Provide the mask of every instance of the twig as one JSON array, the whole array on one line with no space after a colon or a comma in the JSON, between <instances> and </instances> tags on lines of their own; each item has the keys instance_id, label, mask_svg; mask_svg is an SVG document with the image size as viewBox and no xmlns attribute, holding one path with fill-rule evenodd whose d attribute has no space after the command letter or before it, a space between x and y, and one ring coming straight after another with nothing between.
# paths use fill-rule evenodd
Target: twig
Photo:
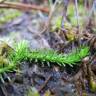
<instances>
[{"instance_id":1,"label":"twig","mask_svg":"<svg viewBox=\"0 0 96 96\"><path fill-rule=\"evenodd\" d=\"M85 29L88 24L89 24L91 16L92 16L94 9L95 11L96 0L94 0L93 3L92 7L89 12L88 16L85 20L84 22L85 22L84 27Z\"/></svg>"},{"instance_id":2,"label":"twig","mask_svg":"<svg viewBox=\"0 0 96 96\"><path fill-rule=\"evenodd\" d=\"M0 3L0 8L10 8L17 9L23 11L35 10L39 10L43 12L49 13L49 9L47 7L43 7L33 4L28 4L18 3L6 2L2 2L4 3Z\"/></svg>"},{"instance_id":3,"label":"twig","mask_svg":"<svg viewBox=\"0 0 96 96\"><path fill-rule=\"evenodd\" d=\"M94 0L92 7L89 14L89 19L91 17L93 12L95 9L96 4L96 0Z\"/></svg>"},{"instance_id":4,"label":"twig","mask_svg":"<svg viewBox=\"0 0 96 96\"><path fill-rule=\"evenodd\" d=\"M64 17L66 20L66 15L67 9L69 2L69 0L64 0L63 3L64 3L63 6L63 13L61 21L61 28L63 23L64 21Z\"/></svg>"},{"instance_id":5,"label":"twig","mask_svg":"<svg viewBox=\"0 0 96 96\"><path fill-rule=\"evenodd\" d=\"M43 85L42 85L38 91L41 92L42 89L44 89L48 82L51 78L51 74L45 81Z\"/></svg>"},{"instance_id":6,"label":"twig","mask_svg":"<svg viewBox=\"0 0 96 96\"><path fill-rule=\"evenodd\" d=\"M61 24L60 23L61 27L58 32L59 35L61 32L62 26L64 22L66 19L66 15L67 9L69 2L69 0L64 0L63 3L64 3L63 6L63 12L62 13ZM64 28L64 30L65 30L65 29ZM65 35L65 32L64 33Z\"/></svg>"},{"instance_id":7,"label":"twig","mask_svg":"<svg viewBox=\"0 0 96 96\"><path fill-rule=\"evenodd\" d=\"M8 96L7 90L4 85L1 85L0 88L4 96ZM0 95L1 95L1 94L0 93Z\"/></svg>"},{"instance_id":8,"label":"twig","mask_svg":"<svg viewBox=\"0 0 96 96\"><path fill-rule=\"evenodd\" d=\"M1 0L0 3L3 3L7 0Z\"/></svg>"},{"instance_id":9,"label":"twig","mask_svg":"<svg viewBox=\"0 0 96 96\"><path fill-rule=\"evenodd\" d=\"M47 31L48 28L50 24L50 22L52 18L54 12L56 8L56 6L59 0L56 0L54 4L51 8L48 18L48 20L44 27L44 29L39 33L42 34L46 31Z\"/></svg>"},{"instance_id":10,"label":"twig","mask_svg":"<svg viewBox=\"0 0 96 96\"><path fill-rule=\"evenodd\" d=\"M82 34L80 30L79 19L78 6L78 2L79 1L75 0L75 8L77 21L77 30L78 28L77 32L78 36L77 34L78 38L77 36L79 42L78 43L80 47L81 45L81 38L79 38L83 35Z\"/></svg>"},{"instance_id":11,"label":"twig","mask_svg":"<svg viewBox=\"0 0 96 96\"><path fill-rule=\"evenodd\" d=\"M77 24L78 28L79 26L79 17L78 8L78 4L77 0L75 0L75 8L76 12Z\"/></svg>"}]
</instances>

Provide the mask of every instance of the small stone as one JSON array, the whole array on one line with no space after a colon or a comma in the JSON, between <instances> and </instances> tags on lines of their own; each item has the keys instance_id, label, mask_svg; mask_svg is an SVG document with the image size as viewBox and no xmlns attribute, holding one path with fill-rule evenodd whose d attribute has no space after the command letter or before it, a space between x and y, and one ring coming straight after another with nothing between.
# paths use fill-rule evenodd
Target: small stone
<instances>
[{"instance_id":1,"label":"small stone","mask_svg":"<svg viewBox=\"0 0 96 96\"><path fill-rule=\"evenodd\" d=\"M89 61L89 57L88 56L86 57L81 61L84 63L88 63Z\"/></svg>"}]
</instances>

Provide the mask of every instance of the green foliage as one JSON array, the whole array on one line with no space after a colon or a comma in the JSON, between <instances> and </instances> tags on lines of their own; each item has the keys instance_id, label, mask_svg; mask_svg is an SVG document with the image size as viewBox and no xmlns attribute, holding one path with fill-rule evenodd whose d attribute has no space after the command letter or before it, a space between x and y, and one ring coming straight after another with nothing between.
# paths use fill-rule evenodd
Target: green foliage
<instances>
[{"instance_id":1,"label":"green foliage","mask_svg":"<svg viewBox=\"0 0 96 96\"><path fill-rule=\"evenodd\" d=\"M59 16L56 21L55 25L53 27L52 25L52 30L50 31L54 32L56 29L60 29L61 27L62 20L62 16Z\"/></svg>"},{"instance_id":2,"label":"green foliage","mask_svg":"<svg viewBox=\"0 0 96 96\"><path fill-rule=\"evenodd\" d=\"M60 54L55 51L46 49L40 50L33 50L29 51L28 46L28 42L24 41L21 41L20 43L16 45L16 50L15 48L16 52L11 56L11 58L12 56L11 61L17 63L15 62L20 62L22 60L30 59L30 61L35 60L42 61L43 63L43 61L56 63L60 65L61 66L67 64L69 64L71 67L74 63L75 65L77 61L78 62L83 58L88 55L89 51L89 48L87 47L83 47L77 50L75 50L71 53L67 54Z\"/></svg>"},{"instance_id":3,"label":"green foliage","mask_svg":"<svg viewBox=\"0 0 96 96\"><path fill-rule=\"evenodd\" d=\"M1 16L0 14L0 23L1 25L10 21L16 18L16 17L21 16L21 15L20 11L9 9L10 10L1 9L0 12Z\"/></svg>"},{"instance_id":4,"label":"green foliage","mask_svg":"<svg viewBox=\"0 0 96 96\"><path fill-rule=\"evenodd\" d=\"M68 8L67 15L70 21L73 26L77 26L77 20L76 16L75 5L74 4L70 4L70 6L68 6ZM78 20L79 18L79 25L82 26L83 26L83 25L84 21L83 23L84 17L86 14L86 13L85 9L83 5L78 5L78 10L79 16Z\"/></svg>"},{"instance_id":5,"label":"green foliage","mask_svg":"<svg viewBox=\"0 0 96 96\"><path fill-rule=\"evenodd\" d=\"M21 41L17 44L15 44L15 51L10 54L9 56L10 60L14 63L21 62L22 60L26 60L28 56L30 53L29 54L28 42L24 40L22 41Z\"/></svg>"},{"instance_id":6,"label":"green foliage","mask_svg":"<svg viewBox=\"0 0 96 96\"><path fill-rule=\"evenodd\" d=\"M43 62L46 62L44 61L51 63L49 64L55 63L53 64L58 64L60 66L65 66L67 64L71 66L75 65L73 64L78 64L76 63L81 61L81 59L82 59L89 54L89 48L85 46L86 47L82 47L76 50L73 50L71 53L67 54L60 54L55 51L51 50L44 49L42 50L29 50L28 46L28 42L26 41L21 41L21 42L15 45L15 51L16 52L12 51L9 56L9 61L10 61L9 65L4 67L0 68L0 73L6 72L7 71L11 71L15 69L20 62L28 59L31 61L35 60Z\"/></svg>"},{"instance_id":7,"label":"green foliage","mask_svg":"<svg viewBox=\"0 0 96 96\"><path fill-rule=\"evenodd\" d=\"M28 90L28 91L26 95L24 96L40 96L40 95L37 90L36 88L32 87Z\"/></svg>"},{"instance_id":8,"label":"green foliage","mask_svg":"<svg viewBox=\"0 0 96 96\"><path fill-rule=\"evenodd\" d=\"M67 15L69 22L69 23L65 21L64 22L64 28L67 29L65 28L71 29L70 28L70 27L75 26L77 26L77 20L76 16L75 5L72 3L68 6L67 11ZM78 7L78 11L79 15L78 13L79 16L78 17L79 25L82 26L83 26L85 17L87 14L87 13L83 5L81 4L79 4ZM61 28L62 16L59 16L56 21L54 25L53 25L51 30L53 33L56 29L60 29ZM68 27L69 27L69 28L68 28Z\"/></svg>"},{"instance_id":9,"label":"green foliage","mask_svg":"<svg viewBox=\"0 0 96 96\"><path fill-rule=\"evenodd\" d=\"M92 92L96 92L96 82L93 78L89 78L91 79L89 83L90 87L90 89Z\"/></svg>"},{"instance_id":10,"label":"green foliage","mask_svg":"<svg viewBox=\"0 0 96 96\"><path fill-rule=\"evenodd\" d=\"M0 68L0 74L6 72L10 72L14 70L16 68L16 64L10 63L8 66Z\"/></svg>"},{"instance_id":11,"label":"green foliage","mask_svg":"<svg viewBox=\"0 0 96 96\"><path fill-rule=\"evenodd\" d=\"M73 51L74 52L70 53L64 57L66 58L63 59L63 63L64 62L70 65L70 66L74 66L72 65L77 64L77 62L81 61L81 59L82 59L89 54L89 48L87 47L82 47L78 49ZM65 59L65 60L64 61L64 59Z\"/></svg>"},{"instance_id":12,"label":"green foliage","mask_svg":"<svg viewBox=\"0 0 96 96\"><path fill-rule=\"evenodd\" d=\"M65 66L65 64L67 64L71 66L74 64L78 64L75 62L79 62L83 57L87 56L89 51L88 47L83 47L79 49L76 51L75 49L72 53L66 54L60 54L55 51L51 50L37 50L36 52L36 50L30 53L29 58L32 60L36 59L40 61L40 60L43 61L52 62L57 64L61 66Z\"/></svg>"},{"instance_id":13,"label":"green foliage","mask_svg":"<svg viewBox=\"0 0 96 96\"><path fill-rule=\"evenodd\" d=\"M11 71L15 69L16 68L18 64L20 64L21 61L26 59L27 55L29 51L28 49L28 45L27 41L23 41L19 42L17 45L16 43L14 47L16 47L14 49L16 50L14 51L15 50L11 51L7 59L9 62L10 63L6 64L8 66L2 67L0 69L0 73L3 73L7 71ZM3 61L4 63L4 60Z\"/></svg>"},{"instance_id":14,"label":"green foliage","mask_svg":"<svg viewBox=\"0 0 96 96\"><path fill-rule=\"evenodd\" d=\"M50 31L54 32L56 29L60 29L61 27L62 20L62 16L59 16L56 21L55 25L52 26L52 30ZM72 25L66 21L64 21L64 26L62 26L66 29L72 29Z\"/></svg>"}]
</instances>

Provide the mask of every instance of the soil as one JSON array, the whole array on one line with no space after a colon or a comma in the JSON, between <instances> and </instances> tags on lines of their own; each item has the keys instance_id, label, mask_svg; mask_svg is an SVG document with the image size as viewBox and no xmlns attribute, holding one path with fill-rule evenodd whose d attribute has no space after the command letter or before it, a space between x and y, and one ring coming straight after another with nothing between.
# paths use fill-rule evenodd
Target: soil
<instances>
[{"instance_id":1,"label":"soil","mask_svg":"<svg viewBox=\"0 0 96 96\"><path fill-rule=\"evenodd\" d=\"M52 95L48 95L48 96L79 96L77 91L79 90L80 92L81 93L82 93L82 89L77 89L76 85L79 86L78 81L80 81L81 80L77 80L76 83L72 78L77 74L75 73L79 73L81 66L78 65L73 67L67 66L63 68L64 67L57 66L54 64L49 64L52 66L48 67L47 65L46 62L38 62L23 61L20 65L18 71L11 72L3 74L4 81L1 80L0 83L0 96L28 96L26 95L29 89L32 88L36 90L40 93L40 96L47 96L47 95L43 95L49 90L50 91ZM43 17L38 12L34 14L27 12L21 14L21 16L14 19L14 20L7 23L1 26L0 27L0 39L5 41L11 46L13 46L14 42L18 42L22 40L28 40L30 43L30 48L33 49L41 49L45 48L49 49L51 48L58 51L59 52L67 53L70 52L73 47L69 45L72 45L72 43L67 42L67 43L55 32L45 32L44 34L40 35L39 33L42 29L41 25L42 26L44 26L44 21L46 21L47 16ZM96 96L96 94L91 92L88 85L86 88L87 96ZM77 47L78 44L77 43L73 46ZM64 46L67 44L68 44L68 46ZM93 69L94 71L95 73L95 69Z\"/></svg>"}]
</instances>

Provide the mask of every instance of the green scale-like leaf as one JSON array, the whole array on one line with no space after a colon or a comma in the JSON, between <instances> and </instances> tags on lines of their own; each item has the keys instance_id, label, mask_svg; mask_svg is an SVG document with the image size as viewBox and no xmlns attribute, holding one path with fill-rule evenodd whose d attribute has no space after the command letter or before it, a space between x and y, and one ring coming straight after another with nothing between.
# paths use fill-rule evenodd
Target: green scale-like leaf
<instances>
[{"instance_id":1,"label":"green scale-like leaf","mask_svg":"<svg viewBox=\"0 0 96 96\"><path fill-rule=\"evenodd\" d=\"M28 42L24 41L19 42L21 43L16 44L15 49L14 47L15 51L11 52L9 56L9 58L10 64L7 66L3 68L0 68L0 73L6 72L7 71L11 71L15 69L18 64L20 64L20 62L25 61L27 59L29 59L32 63L32 60L35 60L43 62L45 61L51 64L54 63L54 64L58 64L60 66L65 66L67 64L71 66L75 65L73 64L79 64L76 62L80 62L82 58L83 59L85 56L89 55L89 48L87 46L79 48L78 50L73 50L71 53L67 54L60 54L53 50L44 49L40 50L29 50L28 46Z\"/></svg>"}]
</instances>

